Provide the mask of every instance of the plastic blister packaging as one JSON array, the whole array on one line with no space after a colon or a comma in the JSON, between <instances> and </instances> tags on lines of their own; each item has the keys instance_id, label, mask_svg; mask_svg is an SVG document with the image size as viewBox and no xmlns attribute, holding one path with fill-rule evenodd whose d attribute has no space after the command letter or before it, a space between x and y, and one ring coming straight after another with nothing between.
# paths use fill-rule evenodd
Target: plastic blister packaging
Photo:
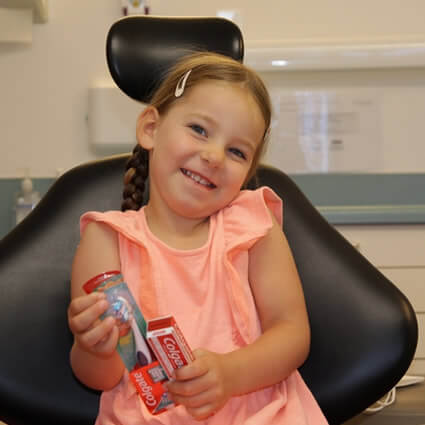
<instances>
[{"instance_id":1,"label":"plastic blister packaging","mask_svg":"<svg viewBox=\"0 0 425 425\"><path fill-rule=\"evenodd\" d=\"M174 406L173 402L168 398L167 393L163 385L168 379L167 375L146 341L147 324L128 287L119 271L109 271L96 276L85 283L83 287L86 292L101 291L105 293L110 306L101 318L114 317L119 329L119 338L117 349L129 373L130 378L151 414L158 414Z\"/></svg>"}]
</instances>

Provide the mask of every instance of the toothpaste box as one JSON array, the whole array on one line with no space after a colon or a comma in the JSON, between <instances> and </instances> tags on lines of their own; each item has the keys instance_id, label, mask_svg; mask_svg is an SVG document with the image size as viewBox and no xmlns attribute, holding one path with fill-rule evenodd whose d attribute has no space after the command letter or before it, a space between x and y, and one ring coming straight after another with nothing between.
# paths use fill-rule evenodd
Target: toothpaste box
<instances>
[{"instance_id":1,"label":"toothpaste box","mask_svg":"<svg viewBox=\"0 0 425 425\"><path fill-rule=\"evenodd\" d=\"M163 368L169 379L172 379L172 375L174 370L183 366L194 360L192 352L175 320L171 315L159 318L148 321L147 328L147 340L153 352Z\"/></svg>"},{"instance_id":2,"label":"toothpaste box","mask_svg":"<svg viewBox=\"0 0 425 425\"><path fill-rule=\"evenodd\" d=\"M134 370L130 372L130 378L148 410L154 415L161 413L175 406L175 405L169 398L162 384L168 380L161 365L156 360L151 363L143 367Z\"/></svg>"},{"instance_id":3,"label":"toothpaste box","mask_svg":"<svg viewBox=\"0 0 425 425\"><path fill-rule=\"evenodd\" d=\"M168 396L163 384L170 379L172 370L185 364L192 359L190 350L173 317L169 316L149 321L147 325L145 320L120 272L113 271L103 273L94 277L84 284L83 288L88 293L95 291L101 291L105 293L110 306L103 317L113 316L117 322L120 333L117 349L129 373L130 378L148 410L155 415L163 412L175 406ZM155 348L159 343L162 348L151 349L147 341L147 329L150 325L150 332L154 332L153 336Z\"/></svg>"}]
</instances>

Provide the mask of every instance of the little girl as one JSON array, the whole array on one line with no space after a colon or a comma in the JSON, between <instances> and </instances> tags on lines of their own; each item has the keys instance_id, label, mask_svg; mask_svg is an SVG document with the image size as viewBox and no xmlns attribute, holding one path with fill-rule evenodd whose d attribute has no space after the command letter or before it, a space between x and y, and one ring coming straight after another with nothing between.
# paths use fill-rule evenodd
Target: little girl
<instances>
[{"instance_id":1,"label":"little girl","mask_svg":"<svg viewBox=\"0 0 425 425\"><path fill-rule=\"evenodd\" d=\"M81 219L82 238L74 259L72 274L71 302L68 311L69 326L75 338L71 353L71 365L76 376L89 387L103 390L96 425L179 424L204 423L222 425L327 424L323 414L297 370L308 356L310 339L308 319L302 289L290 249L282 230L282 201L267 187L251 191L241 189L254 174L269 131L271 112L269 96L260 78L251 70L229 58L209 53L196 53L186 57L170 71L137 122L137 145L129 162L125 178L123 211L88 212ZM173 314L194 353L195 361L177 370L167 387L170 397L179 405L157 416L150 415L137 393L116 350L119 331L113 318L98 319L109 305L100 293L85 294L81 286L92 277L104 271L120 269L146 319ZM149 177L149 201L142 207L146 178Z\"/></svg>"}]
</instances>

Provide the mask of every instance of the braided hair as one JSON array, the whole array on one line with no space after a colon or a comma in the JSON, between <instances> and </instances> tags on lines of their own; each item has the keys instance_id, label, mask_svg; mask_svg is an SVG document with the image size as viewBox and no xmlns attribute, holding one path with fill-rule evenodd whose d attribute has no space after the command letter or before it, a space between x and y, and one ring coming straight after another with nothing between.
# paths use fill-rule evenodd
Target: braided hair
<instances>
[{"instance_id":1,"label":"braided hair","mask_svg":"<svg viewBox=\"0 0 425 425\"><path fill-rule=\"evenodd\" d=\"M219 54L206 52L198 52L184 56L166 75L153 95L149 104L158 110L159 115L165 114L174 103L179 101L180 95L175 94L182 77L190 71L190 76L185 83L184 91L206 80L217 80L240 84L250 92L259 107L265 122L265 131L261 142L256 152L246 179L245 184L254 176L257 165L266 147L271 119L271 101L267 90L261 78L252 70L240 63L228 57ZM124 180L123 201L121 207L122 211L129 210L139 210L146 199L146 182L149 172L149 152L138 144L134 149L132 155L127 162Z\"/></svg>"},{"instance_id":2,"label":"braided hair","mask_svg":"<svg viewBox=\"0 0 425 425\"><path fill-rule=\"evenodd\" d=\"M146 182L149 172L149 152L139 145L136 145L126 165L126 170L124 178L123 201L121 207L121 211L130 210L138 210L143 204L146 186Z\"/></svg>"}]
</instances>

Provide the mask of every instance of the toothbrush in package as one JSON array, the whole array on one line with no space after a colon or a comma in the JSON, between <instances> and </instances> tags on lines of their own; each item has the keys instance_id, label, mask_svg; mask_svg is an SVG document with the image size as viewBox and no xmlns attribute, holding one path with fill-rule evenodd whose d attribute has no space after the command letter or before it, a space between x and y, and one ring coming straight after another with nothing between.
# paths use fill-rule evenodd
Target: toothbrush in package
<instances>
[{"instance_id":1,"label":"toothbrush in package","mask_svg":"<svg viewBox=\"0 0 425 425\"><path fill-rule=\"evenodd\" d=\"M120 272L115 270L97 275L85 283L83 287L86 293L101 291L105 293L110 306L101 318L111 316L115 318L119 331L119 338L117 349L129 373L130 378L149 411L153 414L161 413L176 405L168 397L163 383L171 379L173 370L186 364L193 360L193 355L186 341L172 316L159 318L146 322Z\"/></svg>"}]
</instances>

